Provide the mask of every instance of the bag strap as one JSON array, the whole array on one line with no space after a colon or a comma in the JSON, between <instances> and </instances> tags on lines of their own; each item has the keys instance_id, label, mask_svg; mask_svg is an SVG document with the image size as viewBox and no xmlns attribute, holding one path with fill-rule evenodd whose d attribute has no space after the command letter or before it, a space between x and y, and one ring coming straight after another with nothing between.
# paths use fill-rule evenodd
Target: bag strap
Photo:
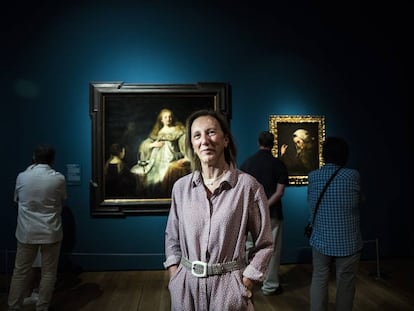
<instances>
[{"instance_id":1,"label":"bag strap","mask_svg":"<svg viewBox=\"0 0 414 311\"><path fill-rule=\"evenodd\" d=\"M333 173L325 185L318 198L313 215L313 217L311 225L313 226L314 220L315 222L316 214L317 212L322 198L327 189L329 185L333 179L337 174L342 167L341 165L334 173Z\"/></svg>"}]
</instances>

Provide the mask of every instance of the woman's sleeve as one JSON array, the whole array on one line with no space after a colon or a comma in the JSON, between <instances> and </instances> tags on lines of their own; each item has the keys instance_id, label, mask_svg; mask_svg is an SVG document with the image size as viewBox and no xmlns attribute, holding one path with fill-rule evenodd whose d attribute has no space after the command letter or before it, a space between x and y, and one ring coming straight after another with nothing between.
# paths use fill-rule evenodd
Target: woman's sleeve
<instances>
[{"instance_id":1,"label":"woman's sleeve","mask_svg":"<svg viewBox=\"0 0 414 311\"><path fill-rule=\"evenodd\" d=\"M267 198L262 186L259 186L254 195L254 205L249 208L249 216L248 229L251 234L254 246L249 256L251 259L243 274L245 276L253 280L262 281L268 268L268 265L273 252L273 242L271 230L268 202Z\"/></svg>"},{"instance_id":2,"label":"woman's sleeve","mask_svg":"<svg viewBox=\"0 0 414 311\"><path fill-rule=\"evenodd\" d=\"M174 191L173 189L172 196L172 201L167 222L165 233L165 255L166 259L163 264L165 268L167 268L172 265L179 264L181 257L181 251L179 237L179 220L177 210L177 206L178 204L175 198Z\"/></svg>"},{"instance_id":3,"label":"woman's sleeve","mask_svg":"<svg viewBox=\"0 0 414 311\"><path fill-rule=\"evenodd\" d=\"M139 159L145 161L145 160L149 160L151 153L151 149L149 145L153 142L154 142L154 140L150 138L147 138L140 144L138 152L139 152Z\"/></svg>"}]
</instances>

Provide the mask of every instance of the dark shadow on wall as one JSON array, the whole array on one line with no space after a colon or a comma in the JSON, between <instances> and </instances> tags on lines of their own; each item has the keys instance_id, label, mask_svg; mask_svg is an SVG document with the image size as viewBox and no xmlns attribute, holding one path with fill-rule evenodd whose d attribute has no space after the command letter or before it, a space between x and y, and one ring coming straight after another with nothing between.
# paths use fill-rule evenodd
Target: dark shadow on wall
<instances>
[{"instance_id":1,"label":"dark shadow on wall","mask_svg":"<svg viewBox=\"0 0 414 311\"><path fill-rule=\"evenodd\" d=\"M81 267L74 265L70 257L76 243L76 223L74 215L72 211L68 206L64 206L62 213L62 217L63 237L60 260L59 265L59 271L57 284L57 288L64 287L72 287L79 282L78 276L82 271Z\"/></svg>"}]
</instances>

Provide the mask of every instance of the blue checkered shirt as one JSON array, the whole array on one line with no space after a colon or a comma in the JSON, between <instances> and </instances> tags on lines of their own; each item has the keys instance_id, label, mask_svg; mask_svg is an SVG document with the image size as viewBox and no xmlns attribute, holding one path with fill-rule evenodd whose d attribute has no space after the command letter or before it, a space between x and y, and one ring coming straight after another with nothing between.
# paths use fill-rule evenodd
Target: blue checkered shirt
<instances>
[{"instance_id":1,"label":"blue checkered shirt","mask_svg":"<svg viewBox=\"0 0 414 311\"><path fill-rule=\"evenodd\" d=\"M363 245L360 228L360 216L359 212L360 196L360 176L357 170L346 168L342 168L334 178L328 187L321 201L313 226L313 231L310 241L310 245L318 250L319 252L328 256L349 256L361 250ZM312 219L316 203L321 192L325 184L338 167L336 164L327 163L322 167L309 173L308 180L308 205L310 212L310 222Z\"/></svg>"}]
</instances>

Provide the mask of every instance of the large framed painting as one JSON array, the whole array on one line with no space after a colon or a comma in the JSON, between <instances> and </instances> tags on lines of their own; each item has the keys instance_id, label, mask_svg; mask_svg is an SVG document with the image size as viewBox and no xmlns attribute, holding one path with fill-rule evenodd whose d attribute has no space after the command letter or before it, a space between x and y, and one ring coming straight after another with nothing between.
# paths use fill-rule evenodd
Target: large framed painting
<instances>
[{"instance_id":1,"label":"large framed painting","mask_svg":"<svg viewBox=\"0 0 414 311\"><path fill-rule=\"evenodd\" d=\"M273 133L275 137L275 143L272 152L274 156L279 158L286 164L289 175L289 185L306 185L308 182L308 173L318 168L323 164L322 153L322 145L325 138L325 116L297 115L271 115L269 118L269 131Z\"/></svg>"},{"instance_id":2,"label":"large framed painting","mask_svg":"<svg viewBox=\"0 0 414 311\"><path fill-rule=\"evenodd\" d=\"M185 121L192 112L202 109L219 111L231 122L231 89L228 83L165 84L137 84L118 82L90 82L90 115L92 123L92 176L90 186L90 200L91 216L124 216L138 214L166 213L169 209L172 186L176 180L190 172L190 164L185 156Z\"/></svg>"}]
</instances>

